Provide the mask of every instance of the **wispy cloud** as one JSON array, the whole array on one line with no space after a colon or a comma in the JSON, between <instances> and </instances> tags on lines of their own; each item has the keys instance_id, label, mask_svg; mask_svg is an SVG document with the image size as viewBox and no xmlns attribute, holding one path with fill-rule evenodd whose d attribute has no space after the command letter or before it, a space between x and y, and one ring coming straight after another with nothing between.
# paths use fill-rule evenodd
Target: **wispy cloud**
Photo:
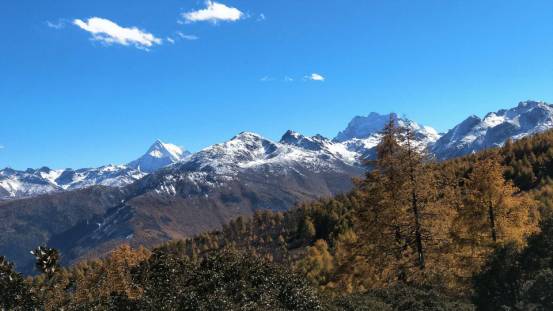
<instances>
[{"instance_id":1,"label":"wispy cloud","mask_svg":"<svg viewBox=\"0 0 553 311\"><path fill-rule=\"evenodd\" d=\"M46 21L46 25L50 28L57 29L63 29L65 26L65 20L59 19L61 20L59 20L55 22L50 21Z\"/></svg>"},{"instance_id":2,"label":"wispy cloud","mask_svg":"<svg viewBox=\"0 0 553 311\"><path fill-rule=\"evenodd\" d=\"M138 48L148 50L151 46L162 44L162 39L156 37L152 34L139 29L136 27L125 28L107 19L96 17L92 17L85 21L78 19L73 20L73 24L92 34L93 39L104 43L108 45L115 44L120 44L126 46L133 45Z\"/></svg>"},{"instance_id":3,"label":"wispy cloud","mask_svg":"<svg viewBox=\"0 0 553 311\"><path fill-rule=\"evenodd\" d=\"M308 80L314 81L318 81L322 82L325 81L325 77L317 73L313 73L304 77Z\"/></svg>"},{"instance_id":4,"label":"wispy cloud","mask_svg":"<svg viewBox=\"0 0 553 311\"><path fill-rule=\"evenodd\" d=\"M165 40L169 43L171 44L175 44L179 41L185 40L190 41L198 40L200 38L199 37L195 35L191 35L185 34L179 31L176 31L172 36L168 36Z\"/></svg>"},{"instance_id":5,"label":"wispy cloud","mask_svg":"<svg viewBox=\"0 0 553 311\"><path fill-rule=\"evenodd\" d=\"M261 80L259 81L264 82L269 82L275 80L271 77L269 76L265 76L259 79Z\"/></svg>"},{"instance_id":6,"label":"wispy cloud","mask_svg":"<svg viewBox=\"0 0 553 311\"><path fill-rule=\"evenodd\" d=\"M286 75L282 78L272 78L274 77L268 75L261 78L260 79L261 82L286 82L307 81L316 81L321 82L325 81L326 78L320 74L316 73L313 73L299 78L288 75Z\"/></svg>"},{"instance_id":7,"label":"wispy cloud","mask_svg":"<svg viewBox=\"0 0 553 311\"><path fill-rule=\"evenodd\" d=\"M200 39L199 38L199 37L195 35L191 35L185 34L181 32L176 32L176 33L179 37L183 39L192 41Z\"/></svg>"},{"instance_id":8,"label":"wispy cloud","mask_svg":"<svg viewBox=\"0 0 553 311\"><path fill-rule=\"evenodd\" d=\"M245 14L236 8L227 6L224 4L208 0L206 3L206 8L194 11L183 13L182 16L187 23L200 22L210 22L215 24L221 21L230 22L234 22L239 20L245 17Z\"/></svg>"},{"instance_id":9,"label":"wispy cloud","mask_svg":"<svg viewBox=\"0 0 553 311\"><path fill-rule=\"evenodd\" d=\"M266 20L266 17L264 13L262 13L258 15L257 20L258 21L262 21Z\"/></svg>"}]
</instances>

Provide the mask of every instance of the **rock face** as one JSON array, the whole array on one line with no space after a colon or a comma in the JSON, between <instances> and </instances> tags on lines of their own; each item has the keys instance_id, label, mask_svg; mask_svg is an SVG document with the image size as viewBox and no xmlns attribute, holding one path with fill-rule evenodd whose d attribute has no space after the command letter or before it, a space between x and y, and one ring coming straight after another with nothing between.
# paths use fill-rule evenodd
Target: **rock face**
<instances>
[{"instance_id":1,"label":"rock face","mask_svg":"<svg viewBox=\"0 0 553 311\"><path fill-rule=\"evenodd\" d=\"M471 116L449 131L438 140L431 149L438 159L446 159L463 155L488 148L502 146L507 139L519 139L526 136L553 128L553 107L545 102L526 101L518 104L518 106L508 110L501 110L489 113L482 119L476 116Z\"/></svg>"}]
</instances>

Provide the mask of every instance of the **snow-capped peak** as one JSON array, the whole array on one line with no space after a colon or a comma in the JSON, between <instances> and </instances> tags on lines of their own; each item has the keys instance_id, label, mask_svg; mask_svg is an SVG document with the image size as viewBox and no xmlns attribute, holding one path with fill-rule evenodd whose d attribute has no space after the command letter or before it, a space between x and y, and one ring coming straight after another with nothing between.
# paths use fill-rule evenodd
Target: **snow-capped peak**
<instances>
[{"instance_id":1,"label":"snow-capped peak","mask_svg":"<svg viewBox=\"0 0 553 311\"><path fill-rule=\"evenodd\" d=\"M148 155L155 158L161 158L168 157L176 161L182 158L183 153L185 152L181 147L171 144L162 142L161 140L157 139L147 152Z\"/></svg>"},{"instance_id":2,"label":"snow-capped peak","mask_svg":"<svg viewBox=\"0 0 553 311\"><path fill-rule=\"evenodd\" d=\"M424 126L408 119L400 118L394 113L382 115L374 112L365 117L357 116L352 119L345 130L338 133L333 142L338 142L342 144L351 152L357 153L357 158L371 158L375 156L375 148L381 139L381 132L387 123L391 120L399 126L410 128L414 132L417 146L424 148L430 147L439 139L440 135L436 130L428 126Z\"/></svg>"},{"instance_id":3,"label":"snow-capped peak","mask_svg":"<svg viewBox=\"0 0 553 311\"><path fill-rule=\"evenodd\" d=\"M383 115L373 112L366 116L367 117L357 116L352 119L346 128L346 129L338 133L334 140L340 142L351 142L357 140L365 140L374 141L374 138L379 136L381 131L390 120L393 120L399 126L411 128L415 133L417 139L426 145L430 145L440 138L440 136L436 130L431 127L421 125L413 121L403 118L398 117L397 114L393 113Z\"/></svg>"},{"instance_id":4,"label":"snow-capped peak","mask_svg":"<svg viewBox=\"0 0 553 311\"><path fill-rule=\"evenodd\" d=\"M168 165L175 163L182 160L187 156L191 154L182 148L173 144L165 143L158 139L155 141L144 155L138 159L129 163L128 166L146 173L150 173Z\"/></svg>"},{"instance_id":5,"label":"snow-capped peak","mask_svg":"<svg viewBox=\"0 0 553 311\"><path fill-rule=\"evenodd\" d=\"M338 133L334 140L341 142L353 139L355 138L360 139L368 138L373 135L379 133L390 120L391 119L397 120L398 119L397 115L393 113L382 115L372 111L369 115L365 116L356 116L351 120L346 128L342 131Z\"/></svg>"}]
</instances>

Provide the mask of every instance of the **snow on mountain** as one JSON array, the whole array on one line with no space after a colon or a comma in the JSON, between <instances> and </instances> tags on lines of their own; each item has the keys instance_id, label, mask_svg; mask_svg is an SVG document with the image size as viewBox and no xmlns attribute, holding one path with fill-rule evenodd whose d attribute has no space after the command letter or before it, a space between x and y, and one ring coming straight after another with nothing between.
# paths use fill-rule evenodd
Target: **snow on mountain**
<instances>
[{"instance_id":1,"label":"snow on mountain","mask_svg":"<svg viewBox=\"0 0 553 311\"><path fill-rule=\"evenodd\" d=\"M168 165L178 162L190 155L190 153L182 148L172 144L164 143L158 139L155 142L143 156L136 160L129 163L128 166L146 173L150 173Z\"/></svg>"},{"instance_id":2,"label":"snow on mountain","mask_svg":"<svg viewBox=\"0 0 553 311\"><path fill-rule=\"evenodd\" d=\"M59 169L55 170L45 167L38 169L28 169L24 171L19 171L8 168L0 170L0 200L34 196L54 192L84 188L97 185L120 187L127 185L158 169L185 159L190 153L177 146L157 140L143 156L127 165L107 165L96 168L70 169Z\"/></svg>"},{"instance_id":3,"label":"snow on mountain","mask_svg":"<svg viewBox=\"0 0 553 311\"><path fill-rule=\"evenodd\" d=\"M115 187L120 187L136 181L147 174L122 165L108 165L97 168L72 170L74 169L54 170L45 167L38 169L28 169L24 171L18 171L8 168L0 170L0 199L27 197L39 195L52 192L84 188L96 185L101 185Z\"/></svg>"},{"instance_id":4,"label":"snow on mountain","mask_svg":"<svg viewBox=\"0 0 553 311\"><path fill-rule=\"evenodd\" d=\"M60 188L51 180L53 175L48 175L46 178L42 176L40 171L50 170L45 168L38 170L17 171L9 168L0 170L0 199L5 198L15 197L32 196L60 190Z\"/></svg>"},{"instance_id":5,"label":"snow on mountain","mask_svg":"<svg viewBox=\"0 0 553 311\"><path fill-rule=\"evenodd\" d=\"M432 148L432 152L440 159L446 159L467 154L488 148L502 146L507 139L518 139L553 128L553 106L544 102L530 101L519 102L517 107L506 110L505 109L489 113L482 119L474 115L469 117L444 135L436 142Z\"/></svg>"},{"instance_id":6,"label":"snow on mountain","mask_svg":"<svg viewBox=\"0 0 553 311\"><path fill-rule=\"evenodd\" d=\"M331 139L318 135L309 137L290 130L283 135L278 143L251 132L243 132L224 143L213 145L198 152L186 159L159 172L157 180L146 182L152 184L157 193L177 194L183 183L192 183L201 193L217 187L222 188L231 182L241 179L256 179L262 176L268 179L297 174L323 174L341 176L348 174L352 177L357 175L364 170L362 163L364 159L373 156L374 148L378 143L381 136L380 132L384 126L395 114L384 116L372 113L369 118L357 117L351 122L349 127L338 136L348 140ZM410 127L415 131L417 143L422 147L428 147L440 136L432 128L421 126L414 122L396 118L397 125ZM376 124L366 124L358 120L370 123L375 120Z\"/></svg>"},{"instance_id":7,"label":"snow on mountain","mask_svg":"<svg viewBox=\"0 0 553 311\"><path fill-rule=\"evenodd\" d=\"M160 192L175 193L175 183L184 179L205 186L211 186L234 180L241 174L263 174L268 177L272 175L333 173L358 172L362 158L368 157L380 139L380 131L392 115L383 116L373 113L366 117L356 117L344 132L351 136L348 140L341 141L328 139L320 135L309 137L293 131L286 132L278 143L251 132L243 132L226 142L208 147L194 154L188 152L174 145L156 141L142 157L125 165L109 165L98 168L71 170L52 170L44 168L38 170L16 171L8 169L0 171L0 198L14 198L37 195L50 192L77 189L97 185L119 187L127 185L147 175L163 168L163 180L158 186ZM397 119L398 124L412 127L417 134L417 139L425 146L433 142L436 135L431 128L423 127L413 122ZM373 125L371 119L377 120Z\"/></svg>"},{"instance_id":8,"label":"snow on mountain","mask_svg":"<svg viewBox=\"0 0 553 311\"><path fill-rule=\"evenodd\" d=\"M361 116L357 116L352 119L344 131L339 132L333 141L336 143L340 143L346 147L346 149L357 154L357 157L367 158L371 158L375 156L375 147L380 141L381 137L380 133L391 118L398 126L411 128L415 134L415 144L421 148L426 148L432 146L440 137L437 131L431 127L427 126L423 126L413 121L398 117L395 113L383 115L374 112L365 117Z\"/></svg>"},{"instance_id":9,"label":"snow on mountain","mask_svg":"<svg viewBox=\"0 0 553 311\"><path fill-rule=\"evenodd\" d=\"M338 133L334 140L340 142L347 141L353 139L363 139L368 138L375 134L379 133L389 121L391 117L392 118L397 119L397 116L395 114L391 114L381 115L377 113L373 112L366 116L356 116L351 120L346 128L342 131Z\"/></svg>"},{"instance_id":10,"label":"snow on mountain","mask_svg":"<svg viewBox=\"0 0 553 311\"><path fill-rule=\"evenodd\" d=\"M312 137L308 137L294 131L289 130L281 137L280 143L284 144L293 145L307 150L318 151L322 151L332 155L350 164L354 164L358 159L360 155L355 151L348 149L347 145L343 143L338 143L318 134Z\"/></svg>"},{"instance_id":11,"label":"snow on mountain","mask_svg":"<svg viewBox=\"0 0 553 311\"><path fill-rule=\"evenodd\" d=\"M330 164L337 161L340 162L346 160L351 161L350 157L354 156L346 150L342 150L343 153L337 152L333 143L329 140L321 136L317 136L308 138L296 133L297 137L303 137L304 141L308 141L312 144L309 146L293 143L284 139L279 142L274 142L255 133L247 132L243 132L224 143L211 146L191 156L190 160L183 162L188 164L192 163L197 164L200 170L209 169L221 174L232 174L238 170L242 169L260 167L271 165L286 169L293 164L300 164L308 166L314 170L332 170L336 168ZM321 148L315 148L314 144L319 144Z\"/></svg>"},{"instance_id":12,"label":"snow on mountain","mask_svg":"<svg viewBox=\"0 0 553 311\"><path fill-rule=\"evenodd\" d=\"M120 187L131 183L141 178L147 174L124 165L107 165L98 168L73 170L69 169L62 172L60 176L54 181L65 190L84 188L96 185L100 185L114 187Z\"/></svg>"},{"instance_id":13,"label":"snow on mountain","mask_svg":"<svg viewBox=\"0 0 553 311\"><path fill-rule=\"evenodd\" d=\"M411 128L415 134L415 143L421 148L428 148L441 160L477 151L486 148L500 146L509 138L517 139L553 128L553 106L542 102L526 101L511 109L489 113L482 119L472 115L441 137L433 128L399 117L393 113L385 115L373 113L363 117L357 116L332 140L319 135L309 137L293 131L287 131L277 143L254 133L244 132L223 143L210 146L196 153L192 154L174 145L156 141L142 157L125 165L109 165L98 168L73 170L30 169L23 171L8 169L0 170L0 198L14 198L99 185L119 187L127 185L148 175L153 175L144 182L143 187L154 187L158 192L168 193L187 192L178 188L180 183L185 181L197 188L212 187L242 178L259 180L285 176L319 174L316 179L326 173L326 177L358 173L364 159L375 157L375 148L381 138L380 132L391 118L400 126Z\"/></svg>"},{"instance_id":14,"label":"snow on mountain","mask_svg":"<svg viewBox=\"0 0 553 311\"><path fill-rule=\"evenodd\" d=\"M330 140L319 135L311 137L307 137L295 132L287 131L278 143L251 132L243 132L223 143L213 145L193 154L185 160L161 170L144 183L152 183L147 187L155 187L157 193L176 194L183 183L190 183L200 191L208 191L205 189L223 188L230 183L239 181L281 178L296 174L304 176L313 174L321 176L325 174L345 176L353 176L361 171L356 161L356 154L348 150L340 143L335 143Z\"/></svg>"}]
</instances>

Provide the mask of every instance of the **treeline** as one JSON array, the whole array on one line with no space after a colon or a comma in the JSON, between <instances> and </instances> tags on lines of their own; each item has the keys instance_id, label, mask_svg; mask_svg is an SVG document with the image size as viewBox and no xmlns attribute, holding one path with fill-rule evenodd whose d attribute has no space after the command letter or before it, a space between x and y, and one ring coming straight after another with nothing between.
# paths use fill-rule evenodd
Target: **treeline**
<instances>
[{"instance_id":1,"label":"treeline","mask_svg":"<svg viewBox=\"0 0 553 311\"><path fill-rule=\"evenodd\" d=\"M508 143L503 147L440 163L436 162L416 144L412 132L390 122L383 131L375 160L367 163L371 169L364 178L355 181L355 189L347 194L301 204L286 213L259 211L250 218L239 217L218 230L180 241L172 241L151 251L123 246L104 259L81 263L69 268L59 268L56 250L41 247L34 252L41 275L25 279L4 259L0 259L0 307L12 310L295 310L474 310L497 310L503 308L514 310L547 310L552 309L553 223L550 219L553 209L553 131Z\"/></svg>"}]
</instances>

